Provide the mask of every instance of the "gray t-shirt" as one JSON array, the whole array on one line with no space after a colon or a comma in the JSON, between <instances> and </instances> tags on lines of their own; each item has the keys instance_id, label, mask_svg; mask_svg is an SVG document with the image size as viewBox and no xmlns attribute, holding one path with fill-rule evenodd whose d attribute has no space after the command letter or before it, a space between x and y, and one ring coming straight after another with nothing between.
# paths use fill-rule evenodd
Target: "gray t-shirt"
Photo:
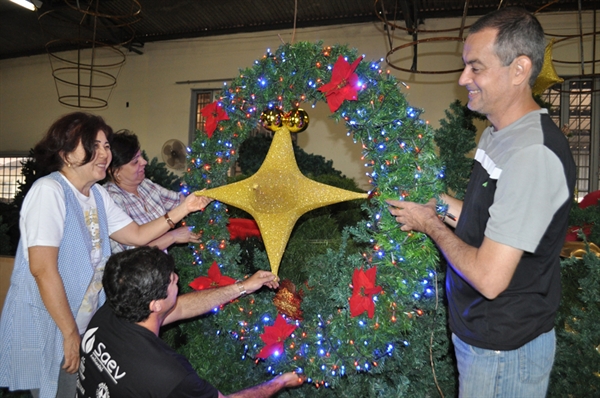
<instances>
[{"instance_id":1,"label":"gray t-shirt","mask_svg":"<svg viewBox=\"0 0 600 398\"><path fill-rule=\"evenodd\" d=\"M479 143L474 166L456 230L456 235L471 246L480 247L485 236L494 241L525 251L506 290L493 300L488 300L449 266L446 282L451 330L462 340L477 347L495 350L510 350L518 348L553 328L555 315L560 301L560 260L559 255L568 225L568 218L575 182L575 165L566 138L549 117L546 110L541 109L528 114L500 131L486 130Z\"/></svg>"}]
</instances>

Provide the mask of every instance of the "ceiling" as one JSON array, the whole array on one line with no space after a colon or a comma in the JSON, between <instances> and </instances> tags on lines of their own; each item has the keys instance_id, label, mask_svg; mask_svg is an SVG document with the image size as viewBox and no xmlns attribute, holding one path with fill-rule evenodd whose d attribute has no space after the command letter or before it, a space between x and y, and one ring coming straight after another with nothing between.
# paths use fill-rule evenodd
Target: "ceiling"
<instances>
[{"instance_id":1,"label":"ceiling","mask_svg":"<svg viewBox=\"0 0 600 398\"><path fill-rule=\"evenodd\" d=\"M92 42L114 45L126 51L143 52L144 43L165 40L293 28L296 14L296 28L388 20L395 20L400 27L413 26L413 20L421 22L431 18L462 17L465 7L465 0L43 0L42 7L33 13L7 0L0 0L0 60L46 53L47 43L55 51L74 49L77 45L88 46ZM600 1L596 0L468 0L467 16L481 15L498 8L499 4L506 6L519 5L533 12L548 12L598 9ZM120 17L108 19L106 15ZM89 9L86 14L80 9ZM94 14L101 17L93 18Z\"/></svg>"}]
</instances>

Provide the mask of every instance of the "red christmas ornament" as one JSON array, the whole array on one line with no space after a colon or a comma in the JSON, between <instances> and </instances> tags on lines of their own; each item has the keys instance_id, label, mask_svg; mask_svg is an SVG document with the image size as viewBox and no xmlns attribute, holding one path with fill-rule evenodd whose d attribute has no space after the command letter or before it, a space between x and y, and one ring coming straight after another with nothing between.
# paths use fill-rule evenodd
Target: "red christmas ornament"
<instances>
[{"instance_id":1,"label":"red christmas ornament","mask_svg":"<svg viewBox=\"0 0 600 398\"><path fill-rule=\"evenodd\" d=\"M276 352L283 353L284 349L284 342L293 332L298 326L288 324L281 314L279 314L276 319L273 326L266 326L264 333L260 335L261 338L266 345L262 349L257 356L257 358L265 359Z\"/></svg>"},{"instance_id":2,"label":"red christmas ornament","mask_svg":"<svg viewBox=\"0 0 600 398\"><path fill-rule=\"evenodd\" d=\"M362 57L357 58L351 65L340 55L333 68L330 82L320 87L318 91L325 93L326 99L331 112L335 112L340 107L344 100L351 100L356 101L358 90L357 91L358 76L354 71L362 59Z\"/></svg>"},{"instance_id":3,"label":"red christmas ornament","mask_svg":"<svg viewBox=\"0 0 600 398\"><path fill-rule=\"evenodd\" d=\"M202 290L212 288L225 286L233 284L237 281L230 277L222 275L219 267L217 263L213 262L212 266L208 269L208 276L201 276L193 280L189 285L191 287L196 290Z\"/></svg>"},{"instance_id":4,"label":"red christmas ornament","mask_svg":"<svg viewBox=\"0 0 600 398\"><path fill-rule=\"evenodd\" d=\"M211 138L213 133L216 129L218 122L222 120L230 120L227 114L216 101L201 109L201 113L206 119L205 126L205 130L209 138Z\"/></svg>"},{"instance_id":5,"label":"red christmas ornament","mask_svg":"<svg viewBox=\"0 0 600 398\"><path fill-rule=\"evenodd\" d=\"M382 288L379 286L375 286L376 271L376 266L365 271L362 269L355 269L352 280L353 286L353 293L350 299L350 307L351 317L355 317L362 314L366 311L369 317L373 319L375 307L372 296L381 292Z\"/></svg>"}]
</instances>

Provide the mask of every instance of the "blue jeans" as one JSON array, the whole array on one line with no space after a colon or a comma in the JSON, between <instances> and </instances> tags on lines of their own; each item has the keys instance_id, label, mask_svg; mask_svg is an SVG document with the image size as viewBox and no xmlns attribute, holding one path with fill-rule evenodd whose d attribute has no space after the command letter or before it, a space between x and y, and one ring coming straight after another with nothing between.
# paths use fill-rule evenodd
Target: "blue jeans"
<instances>
[{"instance_id":1,"label":"blue jeans","mask_svg":"<svg viewBox=\"0 0 600 398\"><path fill-rule=\"evenodd\" d=\"M464 342L453 334L452 339L455 349L459 374L459 398L545 398L555 353L555 329L543 334L518 349L509 351L497 351L478 348Z\"/></svg>"}]
</instances>

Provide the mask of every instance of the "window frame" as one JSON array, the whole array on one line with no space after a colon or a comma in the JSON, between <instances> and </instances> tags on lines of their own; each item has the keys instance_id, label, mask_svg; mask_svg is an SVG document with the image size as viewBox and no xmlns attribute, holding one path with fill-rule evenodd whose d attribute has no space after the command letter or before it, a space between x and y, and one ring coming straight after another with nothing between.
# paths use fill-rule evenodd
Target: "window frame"
<instances>
[{"instance_id":1,"label":"window frame","mask_svg":"<svg viewBox=\"0 0 600 398\"><path fill-rule=\"evenodd\" d=\"M188 142L189 147L196 138L196 131L198 130L203 131L205 123L204 118L200 113L201 109L205 106L215 101L222 90L220 89L202 88L204 89L191 89L190 114ZM199 106L199 94L206 94L206 93L210 94L210 100L206 103L202 104L201 103L202 107ZM199 123L202 123L202 129L197 128Z\"/></svg>"},{"instance_id":2,"label":"window frame","mask_svg":"<svg viewBox=\"0 0 600 398\"><path fill-rule=\"evenodd\" d=\"M0 201L6 203L10 203L13 201L18 189L20 183L24 183L25 176L22 173L23 167L23 163L32 158L31 157L30 153L25 151L12 151L8 152L0 152L0 159L4 160L0 163ZM11 159L14 158L20 163L20 166L5 166L4 159ZM6 186L13 187L12 197L6 197L4 192L10 193L12 189L5 190ZM12 182L5 184L5 177L11 178L15 177L14 183ZM6 168L18 170L17 174L9 171L9 173L5 173Z\"/></svg>"},{"instance_id":3,"label":"window frame","mask_svg":"<svg viewBox=\"0 0 600 398\"><path fill-rule=\"evenodd\" d=\"M556 84L546 90L541 96L543 100L553 105L550 114L554 122L565 132L577 166L576 197L578 202L588 193L596 191L600 188L600 76L578 76L576 77L565 77L563 83ZM582 131L581 127L588 115L588 111L581 112L582 107L581 102L589 101L589 143L584 138L583 145L589 145L587 157L581 150L582 140L582 134L569 135L569 131ZM583 90L583 96L578 86L582 87L581 83L590 85L588 91ZM589 99L582 98L589 94ZM582 165L585 161L588 165Z\"/></svg>"}]
</instances>

